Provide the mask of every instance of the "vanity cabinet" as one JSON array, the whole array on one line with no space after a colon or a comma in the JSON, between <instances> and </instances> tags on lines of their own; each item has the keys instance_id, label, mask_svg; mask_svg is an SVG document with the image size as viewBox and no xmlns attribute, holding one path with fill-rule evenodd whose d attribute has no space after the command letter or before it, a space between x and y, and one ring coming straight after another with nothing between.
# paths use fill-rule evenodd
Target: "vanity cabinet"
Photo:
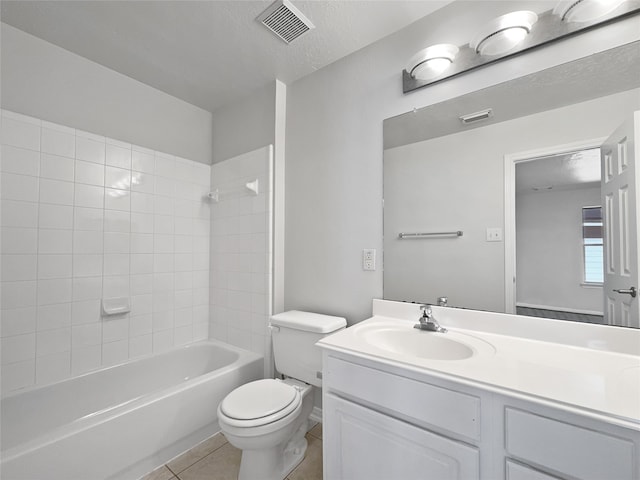
<instances>
[{"instance_id":1,"label":"vanity cabinet","mask_svg":"<svg viewBox=\"0 0 640 480\"><path fill-rule=\"evenodd\" d=\"M344 353L324 350L323 402L324 476L325 480L415 479L560 480L637 480L640 476L640 430L610 421L601 416L586 414L548 402L539 402L521 395L510 395L497 389L479 387L469 382Z\"/></svg>"}]
</instances>

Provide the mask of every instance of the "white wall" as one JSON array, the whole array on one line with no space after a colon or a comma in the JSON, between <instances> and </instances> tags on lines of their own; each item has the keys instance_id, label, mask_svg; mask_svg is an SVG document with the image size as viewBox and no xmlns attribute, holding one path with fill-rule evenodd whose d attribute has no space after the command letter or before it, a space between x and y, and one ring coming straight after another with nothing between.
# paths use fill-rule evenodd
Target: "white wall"
<instances>
[{"instance_id":1,"label":"white wall","mask_svg":"<svg viewBox=\"0 0 640 480\"><path fill-rule=\"evenodd\" d=\"M211 164L212 138L212 114L206 111L47 42L5 24L1 24L1 106L6 109L45 120L93 132L99 132L103 135L207 164Z\"/></svg>"},{"instance_id":2,"label":"white wall","mask_svg":"<svg viewBox=\"0 0 640 480\"><path fill-rule=\"evenodd\" d=\"M207 337L209 313L209 204L202 199L209 190L210 166L91 133L9 112L2 111L1 260L1 303L2 393L26 386L47 383ZM131 314L101 317L101 298L130 297Z\"/></svg>"},{"instance_id":3,"label":"white wall","mask_svg":"<svg viewBox=\"0 0 640 480\"><path fill-rule=\"evenodd\" d=\"M438 296L448 296L452 305L501 312L505 311L504 242L486 242L486 227L504 227L504 155L607 137L635 109L640 108L640 90L636 89L606 97L426 141L386 150L384 155L385 177L385 297L392 299L435 302ZM455 239L397 240L399 231L422 231L463 230L464 236Z\"/></svg>"},{"instance_id":4,"label":"white wall","mask_svg":"<svg viewBox=\"0 0 640 480\"><path fill-rule=\"evenodd\" d=\"M517 303L542 308L596 312L602 314L604 300L602 287L582 287L584 273L582 241L582 207L600 205L600 187L537 192L526 192L516 197L516 243Z\"/></svg>"},{"instance_id":5,"label":"white wall","mask_svg":"<svg viewBox=\"0 0 640 480\"><path fill-rule=\"evenodd\" d=\"M213 164L275 143L276 82L273 82L265 87L253 92L241 100L220 108L213 113L213 139L214 137L212 156Z\"/></svg>"},{"instance_id":6,"label":"white wall","mask_svg":"<svg viewBox=\"0 0 640 480\"><path fill-rule=\"evenodd\" d=\"M288 91L286 156L286 221L285 308L306 309L346 316L351 324L371 315L371 299L383 296L381 264L376 272L363 272L361 258L362 248L377 248L379 259L382 251L382 122L384 118L406 112L413 108L428 105L635 40L640 38L640 20L636 17L607 28L607 36L596 30L406 95L401 91L401 72L408 58L425 46L445 41L462 45L469 41L468 35L480 25L510 8L509 2L455 2L395 34L365 48L290 85ZM449 33L453 24L466 26L458 38Z\"/></svg>"}]
</instances>

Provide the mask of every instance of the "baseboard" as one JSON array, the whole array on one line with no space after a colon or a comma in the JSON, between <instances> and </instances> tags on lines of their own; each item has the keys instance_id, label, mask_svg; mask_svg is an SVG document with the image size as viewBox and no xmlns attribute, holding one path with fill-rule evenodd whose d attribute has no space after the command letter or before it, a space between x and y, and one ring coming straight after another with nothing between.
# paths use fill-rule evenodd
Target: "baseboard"
<instances>
[{"instance_id":1,"label":"baseboard","mask_svg":"<svg viewBox=\"0 0 640 480\"><path fill-rule=\"evenodd\" d=\"M316 406L314 406L312 411L310 415L310 419L315 422L322 423L322 409Z\"/></svg>"},{"instance_id":2,"label":"baseboard","mask_svg":"<svg viewBox=\"0 0 640 480\"><path fill-rule=\"evenodd\" d=\"M517 302L515 306L519 307L556 311L578 314L590 315L603 316L603 311L598 311L579 309L563 307L559 307L546 305L532 304L521 302Z\"/></svg>"}]
</instances>

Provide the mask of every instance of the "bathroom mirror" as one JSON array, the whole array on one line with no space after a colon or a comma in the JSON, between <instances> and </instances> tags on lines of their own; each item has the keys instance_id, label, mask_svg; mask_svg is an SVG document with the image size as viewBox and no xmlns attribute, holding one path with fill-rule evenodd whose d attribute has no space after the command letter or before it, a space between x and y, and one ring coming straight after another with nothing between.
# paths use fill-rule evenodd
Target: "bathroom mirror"
<instances>
[{"instance_id":1,"label":"bathroom mirror","mask_svg":"<svg viewBox=\"0 0 640 480\"><path fill-rule=\"evenodd\" d=\"M590 224L583 224L583 207L600 206L593 196L568 210L572 220L555 220L532 227L523 224L524 216L515 217L526 196L553 193L558 197L553 205L553 195L547 195L545 211L550 219L569 203L558 193L582 187L562 185L556 172L541 183L516 189L516 172L522 167L522 176L539 158L560 157L560 163L577 163L573 153L599 147L614 130L640 108L640 43L626 45L395 117L384 120L384 299L436 303L439 297L446 296L451 306L516 314L516 301L521 307L517 313L603 323L604 292L602 284L584 276L585 231L593 231ZM518 255L528 230L537 229L537 239L556 239L564 235L558 228L572 223L574 238L561 246L551 243L546 248L553 262L527 262L539 266L535 283L550 285L561 273L574 272L568 281L579 294L574 298L559 287L555 298L524 298L518 288L527 282L517 280L526 267ZM463 124L461 116L491 110L484 120ZM638 250L637 240L631 247ZM593 177L588 186L594 188Z\"/></svg>"}]
</instances>

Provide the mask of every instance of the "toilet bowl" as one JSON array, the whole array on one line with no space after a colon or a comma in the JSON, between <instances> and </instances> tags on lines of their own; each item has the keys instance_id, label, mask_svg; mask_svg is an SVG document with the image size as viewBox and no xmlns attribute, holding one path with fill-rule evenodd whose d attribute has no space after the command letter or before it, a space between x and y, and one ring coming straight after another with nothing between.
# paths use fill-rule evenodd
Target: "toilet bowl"
<instances>
[{"instance_id":1,"label":"toilet bowl","mask_svg":"<svg viewBox=\"0 0 640 480\"><path fill-rule=\"evenodd\" d=\"M271 317L271 327L275 367L286 379L264 379L242 385L227 395L218 406L218 419L221 430L232 445L242 450L239 480L283 480L303 459L307 446L306 436L308 420L313 408L313 386L321 387L322 354L315 343L328 335L345 327L347 322L344 318L299 311L289 311Z\"/></svg>"},{"instance_id":2,"label":"toilet bowl","mask_svg":"<svg viewBox=\"0 0 640 480\"><path fill-rule=\"evenodd\" d=\"M243 451L238 480L283 480L303 459L307 446L306 435L309 416L313 407L312 386L292 379L281 380L273 379L266 379L248 383L236 389L221 402L218 408L218 419L221 429L230 443Z\"/></svg>"}]
</instances>

